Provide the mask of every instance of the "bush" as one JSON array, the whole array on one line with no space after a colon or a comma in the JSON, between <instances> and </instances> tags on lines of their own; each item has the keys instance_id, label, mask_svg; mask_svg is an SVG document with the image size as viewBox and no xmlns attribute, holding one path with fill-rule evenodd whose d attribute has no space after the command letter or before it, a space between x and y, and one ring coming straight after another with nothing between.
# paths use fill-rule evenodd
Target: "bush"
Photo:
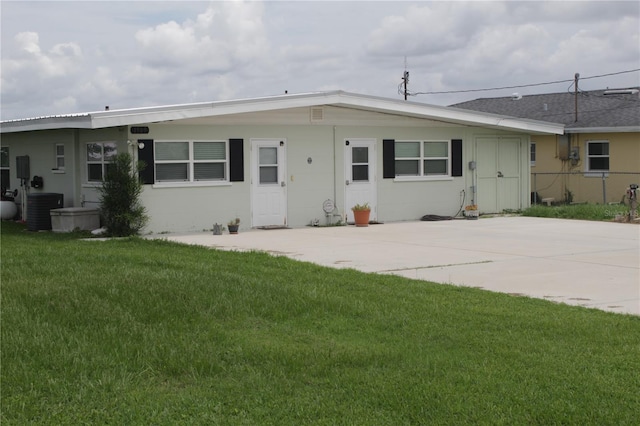
<instances>
[{"instance_id":1,"label":"bush","mask_svg":"<svg viewBox=\"0 0 640 426\"><path fill-rule=\"evenodd\" d=\"M108 165L102 187L99 189L101 206L101 212L106 230L108 235L118 237L136 235L146 224L148 220L145 208L140 204L139 197L142 191L142 185L133 166L132 156L128 153L120 153L115 156L112 162ZM137 171L142 170L143 166L138 164Z\"/></svg>"},{"instance_id":2,"label":"bush","mask_svg":"<svg viewBox=\"0 0 640 426\"><path fill-rule=\"evenodd\" d=\"M549 206L539 205L533 206L523 211L522 216L540 217L570 219L590 220L603 221L611 221L618 215L623 215L628 214L629 208L623 205L605 205L583 204L569 205Z\"/></svg>"}]
</instances>

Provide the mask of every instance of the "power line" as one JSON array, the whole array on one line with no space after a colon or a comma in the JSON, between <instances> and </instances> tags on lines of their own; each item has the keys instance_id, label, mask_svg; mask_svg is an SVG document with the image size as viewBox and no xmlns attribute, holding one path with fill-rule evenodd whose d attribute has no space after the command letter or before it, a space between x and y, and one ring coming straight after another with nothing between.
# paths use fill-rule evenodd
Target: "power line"
<instances>
[{"instance_id":1,"label":"power line","mask_svg":"<svg viewBox=\"0 0 640 426\"><path fill-rule=\"evenodd\" d=\"M499 87L492 88L460 90L444 91L420 92L404 92L407 94L412 96L419 95L430 95L445 94L466 93L488 91L511 89L533 87L547 85L570 82L574 84L574 79L565 79L561 80L539 83ZM598 78L640 71L640 69L634 69L623 71L579 78L582 80Z\"/></svg>"}]
</instances>

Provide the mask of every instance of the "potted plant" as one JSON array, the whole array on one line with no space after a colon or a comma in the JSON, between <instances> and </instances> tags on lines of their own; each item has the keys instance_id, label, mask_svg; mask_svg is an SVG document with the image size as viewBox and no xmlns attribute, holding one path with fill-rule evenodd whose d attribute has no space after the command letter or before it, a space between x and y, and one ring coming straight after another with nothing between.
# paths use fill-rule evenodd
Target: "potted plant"
<instances>
[{"instance_id":1,"label":"potted plant","mask_svg":"<svg viewBox=\"0 0 640 426\"><path fill-rule=\"evenodd\" d=\"M465 206L465 217L469 220L474 220L478 219L479 215L478 206L474 204L470 205Z\"/></svg>"},{"instance_id":2,"label":"potted plant","mask_svg":"<svg viewBox=\"0 0 640 426\"><path fill-rule=\"evenodd\" d=\"M240 220L237 216L236 218L228 222L227 227L228 225L229 233L232 234L237 234L240 222Z\"/></svg>"},{"instance_id":3,"label":"potted plant","mask_svg":"<svg viewBox=\"0 0 640 426\"><path fill-rule=\"evenodd\" d=\"M355 225L358 227L367 227L369 223L370 213L371 209L368 203L362 204L356 204L352 209L354 216Z\"/></svg>"}]
</instances>

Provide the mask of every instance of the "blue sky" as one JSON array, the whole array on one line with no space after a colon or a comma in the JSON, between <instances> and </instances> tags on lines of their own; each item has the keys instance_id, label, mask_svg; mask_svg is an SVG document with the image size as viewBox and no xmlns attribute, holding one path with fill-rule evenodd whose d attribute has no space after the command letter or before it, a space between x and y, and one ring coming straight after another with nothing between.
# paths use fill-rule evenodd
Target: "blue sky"
<instances>
[{"instance_id":1,"label":"blue sky","mask_svg":"<svg viewBox=\"0 0 640 426\"><path fill-rule=\"evenodd\" d=\"M409 89L417 92L452 91L520 85L570 79L577 73L589 77L640 68L640 1L467 2L343 1L192 2L144 1L0 1L1 36L1 118L6 119L99 110L109 105L110 109L240 98L338 89L397 99L406 56L410 76ZM413 101L445 105L480 97L568 91L570 82L552 85L487 92L412 96ZM581 81L580 89L640 86L640 71Z\"/></svg>"}]
</instances>

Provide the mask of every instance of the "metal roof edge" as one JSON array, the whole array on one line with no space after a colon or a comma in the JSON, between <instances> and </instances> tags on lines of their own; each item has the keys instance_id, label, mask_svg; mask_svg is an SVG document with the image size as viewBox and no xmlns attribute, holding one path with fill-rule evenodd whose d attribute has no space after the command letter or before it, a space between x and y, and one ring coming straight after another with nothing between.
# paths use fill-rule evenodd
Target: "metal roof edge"
<instances>
[{"instance_id":1,"label":"metal roof edge","mask_svg":"<svg viewBox=\"0 0 640 426\"><path fill-rule=\"evenodd\" d=\"M564 134L564 125L560 124L511 117L452 107L434 105L352 93L339 90L334 91L288 94L256 98L195 103L99 111L75 115L63 115L2 122L2 133L63 128L80 128L93 129L212 116L226 115L301 107L307 107L323 105L337 105L455 123L465 125L485 126L549 134Z\"/></svg>"},{"instance_id":2,"label":"metal roof edge","mask_svg":"<svg viewBox=\"0 0 640 426\"><path fill-rule=\"evenodd\" d=\"M50 116L39 117L24 119L9 120L0 122L0 133L12 133L30 131L64 129L91 129L91 117L87 114L74 114L72 115Z\"/></svg>"},{"instance_id":3,"label":"metal roof edge","mask_svg":"<svg viewBox=\"0 0 640 426\"><path fill-rule=\"evenodd\" d=\"M212 101L192 103L130 108L46 116L0 121L0 128L4 133L39 130L50 130L60 128L73 128L94 129L126 125L132 125L165 120L175 120L212 115L220 115L241 112L248 112L241 106L245 105L279 102L286 99L290 99L294 102L301 98L325 97L339 91L331 92L313 92L297 94L287 94L244 99ZM226 110L223 114L209 114L214 108L221 111ZM277 109L275 107L263 109ZM83 120L79 123L79 118Z\"/></svg>"},{"instance_id":4,"label":"metal roof edge","mask_svg":"<svg viewBox=\"0 0 640 426\"><path fill-rule=\"evenodd\" d=\"M259 112L279 109L312 106L330 103L332 98L338 92L315 92L311 93L288 95L281 95L266 97L246 99L217 101L201 103L163 106L95 112L92 116L93 129L123 125L131 125L155 122L236 114L252 112Z\"/></svg>"},{"instance_id":5,"label":"metal roof edge","mask_svg":"<svg viewBox=\"0 0 640 426\"><path fill-rule=\"evenodd\" d=\"M442 106L390 99L364 95L356 95L346 92L341 92L335 96L343 98L352 98L351 106L355 104L372 109L378 109L382 106L393 104L395 108L384 108L388 111L404 112L414 116L452 122L469 125L484 125L492 127L502 127L517 130L521 130L538 133L564 134L564 124L512 117L459 108Z\"/></svg>"},{"instance_id":6,"label":"metal roof edge","mask_svg":"<svg viewBox=\"0 0 640 426\"><path fill-rule=\"evenodd\" d=\"M640 126L627 126L613 127L607 126L609 127L597 127L565 128L565 133L625 133L640 132Z\"/></svg>"}]
</instances>

